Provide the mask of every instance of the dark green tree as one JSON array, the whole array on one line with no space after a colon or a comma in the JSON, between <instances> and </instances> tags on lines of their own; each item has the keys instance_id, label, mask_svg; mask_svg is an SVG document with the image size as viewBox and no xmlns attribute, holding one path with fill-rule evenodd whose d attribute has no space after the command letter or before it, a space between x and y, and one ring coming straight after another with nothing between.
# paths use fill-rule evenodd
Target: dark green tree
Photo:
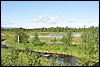
<instances>
[{"instance_id":1,"label":"dark green tree","mask_svg":"<svg viewBox=\"0 0 100 67\"><path fill-rule=\"evenodd\" d=\"M19 37L19 43L27 43L28 41L29 36L25 33L22 31L21 31L17 32L17 34L15 36L15 41L18 42L18 35Z\"/></svg>"}]
</instances>

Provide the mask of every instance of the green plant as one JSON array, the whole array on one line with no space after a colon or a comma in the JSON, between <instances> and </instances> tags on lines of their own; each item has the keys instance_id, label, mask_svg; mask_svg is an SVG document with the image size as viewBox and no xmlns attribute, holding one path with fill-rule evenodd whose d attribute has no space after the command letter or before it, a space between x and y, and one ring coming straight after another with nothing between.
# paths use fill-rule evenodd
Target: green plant
<instances>
[{"instance_id":1,"label":"green plant","mask_svg":"<svg viewBox=\"0 0 100 67\"><path fill-rule=\"evenodd\" d=\"M17 34L15 36L15 42L18 42L18 36L19 38L19 43L27 43L28 41L29 36L25 33L23 32L25 31L21 31L17 32Z\"/></svg>"},{"instance_id":2,"label":"green plant","mask_svg":"<svg viewBox=\"0 0 100 67\"><path fill-rule=\"evenodd\" d=\"M67 45L70 46L72 45L72 38L73 40L72 32L70 31L68 31L66 35L65 34L61 40L63 42Z\"/></svg>"},{"instance_id":3,"label":"green plant","mask_svg":"<svg viewBox=\"0 0 100 67\"><path fill-rule=\"evenodd\" d=\"M38 37L37 33L35 33L33 38L32 43L35 45L43 45L43 44Z\"/></svg>"},{"instance_id":4,"label":"green plant","mask_svg":"<svg viewBox=\"0 0 100 67\"><path fill-rule=\"evenodd\" d=\"M98 44L98 32L93 32L95 31L94 26L91 30L91 27L89 32L88 30L86 31L85 27L83 33L81 37L83 42L81 43L83 43L83 47L85 51L86 57L88 58L85 58L89 60L87 60L87 64L88 66L94 64L90 62L94 62L93 59L97 58L94 56L99 54L97 54L98 50L98 46L97 48Z\"/></svg>"},{"instance_id":5,"label":"green plant","mask_svg":"<svg viewBox=\"0 0 100 67\"><path fill-rule=\"evenodd\" d=\"M50 41L53 42L57 42L57 40L58 39L54 38Z\"/></svg>"}]
</instances>

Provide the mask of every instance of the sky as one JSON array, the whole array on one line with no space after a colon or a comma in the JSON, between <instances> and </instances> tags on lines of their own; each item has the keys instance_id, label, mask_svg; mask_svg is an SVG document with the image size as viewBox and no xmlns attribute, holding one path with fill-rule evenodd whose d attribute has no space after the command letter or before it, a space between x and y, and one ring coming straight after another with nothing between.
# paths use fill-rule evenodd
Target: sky
<instances>
[{"instance_id":1,"label":"sky","mask_svg":"<svg viewBox=\"0 0 100 67\"><path fill-rule=\"evenodd\" d=\"M99 1L1 1L1 26L6 27L15 27L32 28L37 28L48 27L46 28L53 27L58 27L56 26L62 27L66 27L66 26L70 27L79 28L84 27L85 24L86 27L93 26L98 26L99 24Z\"/></svg>"}]
</instances>

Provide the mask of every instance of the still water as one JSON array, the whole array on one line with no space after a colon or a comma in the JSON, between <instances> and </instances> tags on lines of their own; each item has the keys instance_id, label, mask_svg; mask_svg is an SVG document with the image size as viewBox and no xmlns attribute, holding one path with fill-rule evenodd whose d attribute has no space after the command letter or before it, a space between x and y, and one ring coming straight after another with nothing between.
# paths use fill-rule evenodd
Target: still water
<instances>
[{"instance_id":1,"label":"still water","mask_svg":"<svg viewBox=\"0 0 100 67\"><path fill-rule=\"evenodd\" d=\"M56 61L60 63L60 66L67 66L69 62L70 66L76 66L77 62L76 58L71 56L64 56L64 57L60 55L56 56L52 55L46 57L47 60L51 60L51 58L55 58L56 60ZM56 63L55 60L52 60L52 62Z\"/></svg>"},{"instance_id":2,"label":"still water","mask_svg":"<svg viewBox=\"0 0 100 67\"><path fill-rule=\"evenodd\" d=\"M36 53L42 57L43 57L49 61L53 61L51 62L54 63L56 66L58 62L60 64L57 66L68 66L69 63L69 66L78 66L76 64L78 63L77 58L76 58L73 56L62 55L56 54L46 53L46 54L41 52L37 53L39 52L33 52L33 54Z\"/></svg>"},{"instance_id":3,"label":"still water","mask_svg":"<svg viewBox=\"0 0 100 67\"><path fill-rule=\"evenodd\" d=\"M39 36L39 38L62 38L64 36ZM73 34L72 36L76 37L80 37L82 35L80 34ZM33 38L35 36L30 36L30 38Z\"/></svg>"}]
</instances>

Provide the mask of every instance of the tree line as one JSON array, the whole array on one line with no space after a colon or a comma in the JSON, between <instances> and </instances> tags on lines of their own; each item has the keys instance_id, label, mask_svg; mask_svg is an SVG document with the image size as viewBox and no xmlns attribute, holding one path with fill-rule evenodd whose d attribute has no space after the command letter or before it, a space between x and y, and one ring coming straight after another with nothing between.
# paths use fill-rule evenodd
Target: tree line
<instances>
[{"instance_id":1,"label":"tree line","mask_svg":"<svg viewBox=\"0 0 100 67\"><path fill-rule=\"evenodd\" d=\"M47 28L43 27L41 28L27 29L21 27L19 28L9 28L11 29L7 28L9 29L1 28L1 31L9 31L9 32L13 31L14 32L21 31L32 32L30 31L35 32L65 32L69 31L76 32L80 32L84 31L84 28L71 28L67 26L65 27L60 27L56 26L58 27L53 27ZM85 28L87 30L94 28L96 29L100 27L89 26L91 27Z\"/></svg>"}]
</instances>

